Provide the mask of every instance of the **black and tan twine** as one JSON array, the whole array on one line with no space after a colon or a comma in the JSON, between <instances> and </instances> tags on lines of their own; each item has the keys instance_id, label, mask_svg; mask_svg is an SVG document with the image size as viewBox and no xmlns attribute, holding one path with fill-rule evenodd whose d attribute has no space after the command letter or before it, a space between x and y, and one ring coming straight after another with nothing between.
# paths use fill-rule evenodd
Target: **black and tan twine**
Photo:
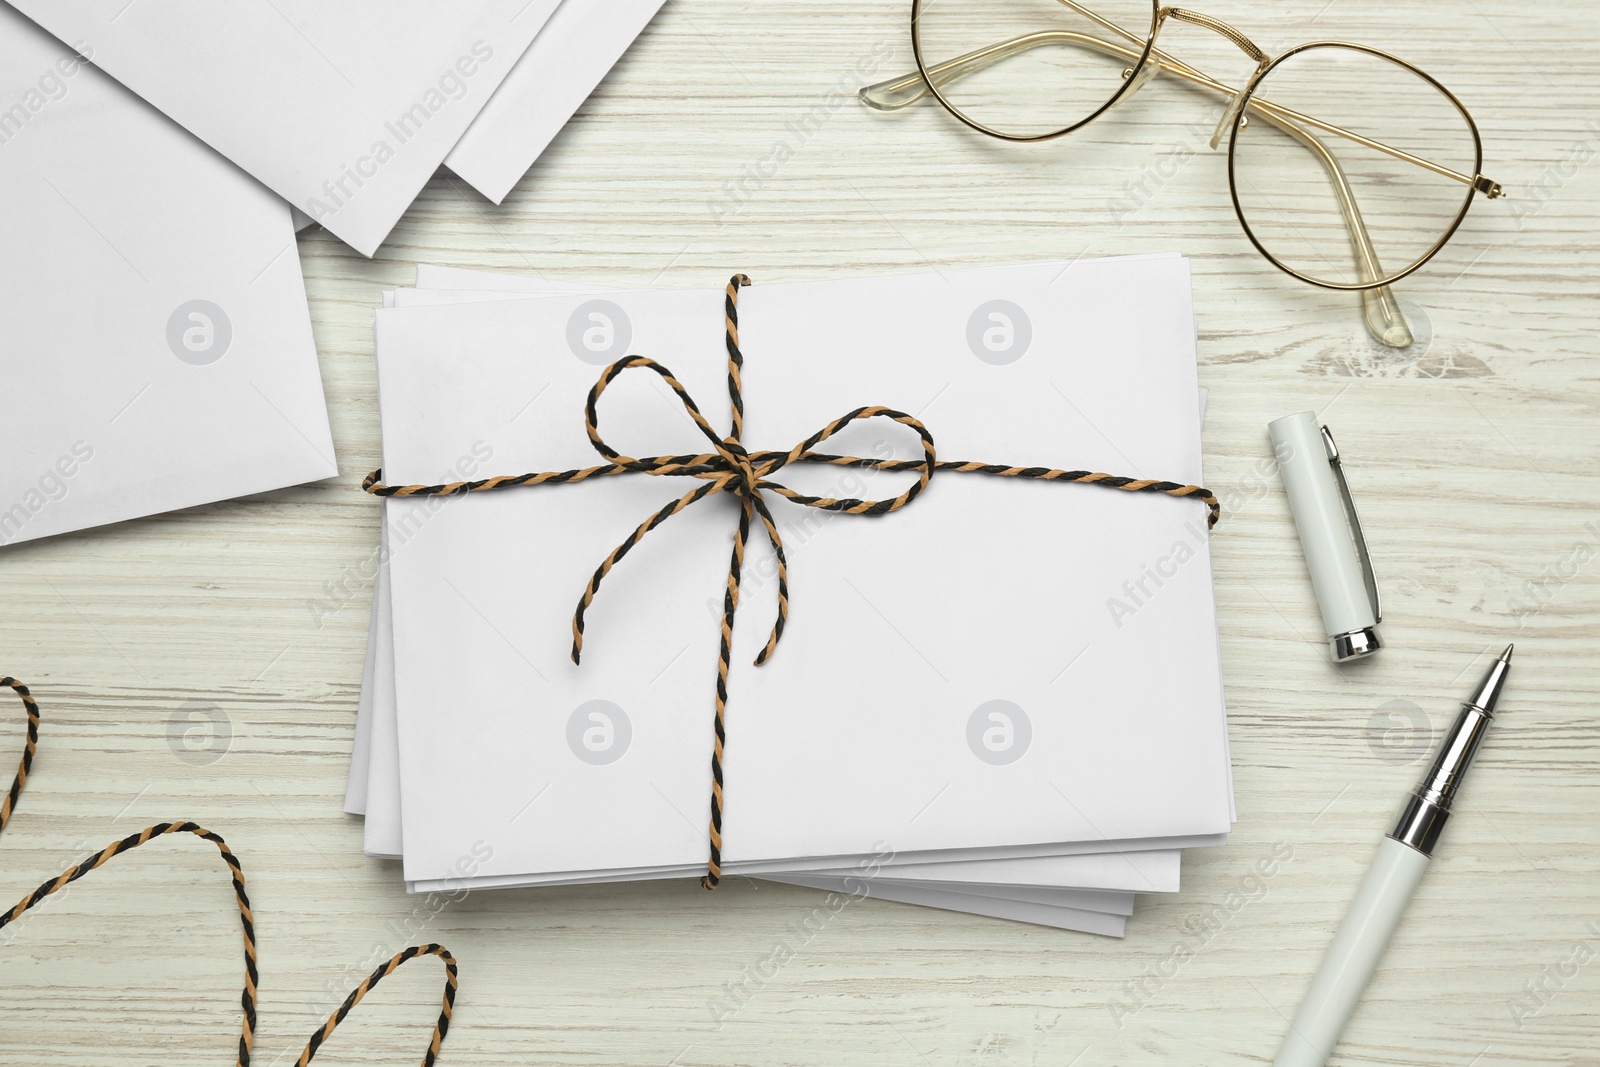
<instances>
[{"instance_id":1,"label":"black and tan twine","mask_svg":"<svg viewBox=\"0 0 1600 1067\"><path fill-rule=\"evenodd\" d=\"M245 981L240 1000L243 1018L236 1067L249 1067L256 1030L259 978L254 920L241 863L222 837L191 821L157 823L112 844L40 886L0 916L0 931L50 896L121 855L155 839L174 834L190 834L214 845L229 870L240 914L244 944ZM434 1066L449 1028L458 985L458 967L455 958L440 944L428 944L406 948L369 974L311 1036L296 1063L301 1067L309 1064L323 1044L377 983L412 958L428 955L438 956L447 969L442 1007L423 1058L423 1067ZM37 748L40 720L39 706L28 687L10 676L0 678L0 685L11 688L21 699L27 712L27 736L19 769L0 807L0 833L7 827L29 775Z\"/></svg>"},{"instance_id":2,"label":"black and tan twine","mask_svg":"<svg viewBox=\"0 0 1600 1067\"><path fill-rule=\"evenodd\" d=\"M738 604L745 550L753 521L759 519L776 556L778 584L777 614L767 640L754 662L763 665L780 641L789 613L787 563L779 529L763 494L767 491L804 506L851 515L881 516L904 508L926 490L935 472L967 473L1092 485L1121 490L1198 498L1208 507L1208 527L1216 525L1221 509L1215 496L1201 486L1151 479L1136 479L1097 472L937 459L933 437L921 420L904 412L882 406L860 407L844 414L787 451L748 452L742 443L744 412L742 392L743 357L738 339L738 292L751 281L735 274L726 287L725 316L731 432L719 438L681 382L663 364L632 354L606 367L588 394L584 415L589 442L606 462L592 467L436 484L383 485L381 469L370 474L362 485L367 492L383 497L452 496L517 487L576 483L594 478L636 473L697 479L701 483L655 512L604 558L587 583L573 616L572 661L581 661L586 615L606 575L652 530L699 501L721 493L737 494L741 506L724 594L716 685L708 871L701 884L714 889L721 878L722 827L727 690L733 622ZM597 403L607 387L625 372L637 368L654 372L670 387L712 447L712 452L638 458L623 455L607 444L598 431ZM783 467L798 462L917 474L916 481L897 497L874 500L809 496L770 479ZM921 441L923 457L915 460L876 459L811 451L853 422L883 417L913 430Z\"/></svg>"}]
</instances>

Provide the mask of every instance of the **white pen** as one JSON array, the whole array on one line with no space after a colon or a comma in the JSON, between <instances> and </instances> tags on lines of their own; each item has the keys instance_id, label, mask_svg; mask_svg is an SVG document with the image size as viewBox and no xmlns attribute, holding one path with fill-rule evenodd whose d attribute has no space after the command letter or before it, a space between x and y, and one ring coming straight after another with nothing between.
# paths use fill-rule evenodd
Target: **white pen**
<instances>
[{"instance_id":1,"label":"white pen","mask_svg":"<svg viewBox=\"0 0 1600 1067\"><path fill-rule=\"evenodd\" d=\"M1404 804L1395 828L1380 842L1376 856L1315 977L1274 1062L1274 1067L1321 1067L1329 1057L1390 940L1428 864L1459 787L1486 732L1508 674L1513 647L1509 644L1459 713L1423 779Z\"/></svg>"}]
</instances>

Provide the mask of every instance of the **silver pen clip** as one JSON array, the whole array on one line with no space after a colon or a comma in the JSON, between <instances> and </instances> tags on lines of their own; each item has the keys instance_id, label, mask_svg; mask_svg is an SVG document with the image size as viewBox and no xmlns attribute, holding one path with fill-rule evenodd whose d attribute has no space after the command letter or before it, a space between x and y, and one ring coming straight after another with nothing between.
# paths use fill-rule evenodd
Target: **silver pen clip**
<instances>
[{"instance_id":1,"label":"silver pen clip","mask_svg":"<svg viewBox=\"0 0 1600 1067\"><path fill-rule=\"evenodd\" d=\"M1375 623L1382 621L1381 600L1375 575L1357 510L1349 489L1336 444L1329 428L1324 424L1320 429L1330 464L1336 477L1339 489L1354 535L1355 542L1363 572L1364 582L1375 617Z\"/></svg>"}]
</instances>

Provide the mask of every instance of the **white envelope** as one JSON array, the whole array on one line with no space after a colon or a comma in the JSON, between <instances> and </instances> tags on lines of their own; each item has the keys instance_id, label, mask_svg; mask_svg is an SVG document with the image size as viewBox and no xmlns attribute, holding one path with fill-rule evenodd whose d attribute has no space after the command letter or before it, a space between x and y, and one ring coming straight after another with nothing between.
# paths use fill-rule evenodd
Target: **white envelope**
<instances>
[{"instance_id":1,"label":"white envelope","mask_svg":"<svg viewBox=\"0 0 1600 1067\"><path fill-rule=\"evenodd\" d=\"M926 885L919 880L908 880L889 877L874 877L875 882L888 888L936 891L946 893L987 896L992 898L1050 905L1127 916L1134 913L1134 894L1130 892L1047 887L999 887L970 883L951 883L935 886ZM820 881L835 881L848 892L850 878L816 879ZM791 877L813 878L809 875L786 875L774 880L780 881Z\"/></svg>"},{"instance_id":2,"label":"white envelope","mask_svg":"<svg viewBox=\"0 0 1600 1067\"><path fill-rule=\"evenodd\" d=\"M774 880L827 891L846 897L888 900L925 906L1119 938L1125 936L1127 914L1105 912L988 895L980 895L891 882L879 879L842 881L796 875Z\"/></svg>"},{"instance_id":3,"label":"white envelope","mask_svg":"<svg viewBox=\"0 0 1600 1067\"><path fill-rule=\"evenodd\" d=\"M289 209L276 196L10 8L0 5L0 201L7 205L0 227L0 286L7 310L0 320L0 362L13 403L0 426L0 545L332 477L337 471Z\"/></svg>"},{"instance_id":4,"label":"white envelope","mask_svg":"<svg viewBox=\"0 0 1600 1067\"><path fill-rule=\"evenodd\" d=\"M82 49L96 64L366 256L373 253L530 44L556 5L554 0L344 0L335 4L304 0L240 3L194 0L130 3L126 0L14 0L17 7L62 40Z\"/></svg>"},{"instance_id":5,"label":"white envelope","mask_svg":"<svg viewBox=\"0 0 1600 1067\"><path fill-rule=\"evenodd\" d=\"M665 0L563 0L534 41L443 162L450 169L497 205L505 198L660 9Z\"/></svg>"},{"instance_id":6,"label":"white envelope","mask_svg":"<svg viewBox=\"0 0 1600 1067\"><path fill-rule=\"evenodd\" d=\"M373 649L374 676L371 706L370 749L372 756L367 775L361 810L364 815L363 846L365 854L378 858L399 858L401 851L401 797L395 687L395 668L391 602L386 564L374 584L374 632L368 647Z\"/></svg>"},{"instance_id":7,"label":"white envelope","mask_svg":"<svg viewBox=\"0 0 1600 1067\"><path fill-rule=\"evenodd\" d=\"M366 797L372 758L371 732L374 717L373 704L377 647L376 635L380 617L380 583L375 580L369 619L369 636L364 659L362 682L357 704L357 714L352 743L352 750L347 775L347 786L343 810L351 814L364 815L366 810Z\"/></svg>"},{"instance_id":8,"label":"white envelope","mask_svg":"<svg viewBox=\"0 0 1600 1067\"><path fill-rule=\"evenodd\" d=\"M887 520L837 520L803 547L813 589L773 662L731 675L734 706L784 710L729 719L743 764L728 763L727 866L799 856L865 856L873 831L891 827L899 851L1223 834L1228 826L1227 775L1205 540L1187 532L1204 509L1183 502L1092 489L942 477L939 492ZM581 674L564 664L562 593L670 487L645 494L615 481L446 501L416 527L419 501L391 501L389 529L407 528L407 551L392 555L407 878L444 877L475 842L494 841L487 875L664 865L693 870L703 859L702 815L709 784L708 674L671 683L678 698L654 700L626 676L640 645L665 661L704 658L707 588L717 590L730 517L709 501L651 536L671 568L625 564L630 604L611 610ZM1083 466L1191 480L1198 476L1198 427L1186 266L1174 260L1078 277L1052 289L1040 268L1014 270L1013 285L948 273L937 306L904 304L932 284L926 277L754 288L745 293L746 351L763 353L746 376L751 446L788 445L854 399L917 408L936 400L943 454ZM386 460L392 480L432 480L483 433L494 439L496 469L544 469L587 462L577 411L595 368L555 361L572 308L547 300L380 312L379 345ZM1034 742L1051 746L1050 766L1009 777L972 772L973 754L887 708L878 723L847 699L800 712L783 704L821 663L844 673L841 692L876 692L896 678L906 705L926 708L950 681L916 650L919 642L950 656L970 648L1041 713ZM663 351L696 396L717 398L721 382L721 292L617 294L633 321L633 351ZM539 711L545 685L580 690L597 682L650 711L633 738L628 776L589 774L556 745L568 715ZM999 286L1036 307L1034 371L998 376L964 349L968 314ZM1183 539L1188 562L1125 630L1106 621L1102 582L1131 575ZM617 387L613 425L654 427L662 450L699 448L658 392ZM1016 558L1029 560L1028 580L1074 611L1012 621L983 599L1008 585ZM1073 638L1104 647L1074 667L1070 709L1050 701L1040 662L1059 680L1074 655ZM948 540L961 566L922 582L910 547ZM888 723L908 765L873 765L888 736L869 737L865 752L835 742ZM841 577L869 604L886 595L912 638L898 644L885 616L851 599ZM759 648L765 624L742 611L735 644ZM829 780L866 782L862 790L820 790L806 768L829 767ZM981 704L982 678L959 682L961 703ZM1170 678L1145 669L1153 647L1174 663ZM951 808L919 825L917 811L943 797ZM924 362L906 365L879 354L915 350ZM555 790L536 820L510 826ZM663 632L684 639L682 650L659 647ZM934 622L963 622L956 641ZM1097 560L1091 569L1068 564L1078 553Z\"/></svg>"},{"instance_id":9,"label":"white envelope","mask_svg":"<svg viewBox=\"0 0 1600 1067\"><path fill-rule=\"evenodd\" d=\"M380 565L373 589L368 642L344 809L347 813L364 815L363 850L369 857L398 859L401 853L399 757L395 709L392 613L389 596L388 538L386 521L380 529ZM396 291L384 291L383 307L396 306ZM589 291L592 287L568 283L550 288Z\"/></svg>"},{"instance_id":10,"label":"white envelope","mask_svg":"<svg viewBox=\"0 0 1600 1067\"><path fill-rule=\"evenodd\" d=\"M966 886L982 885L1002 894L1009 889L1044 889L1071 888L1149 893L1176 893L1180 887L1181 850L1137 847L1125 851L993 860L952 860L935 863L898 862L884 866L884 876L895 880L934 883L960 883ZM843 869L823 869L803 872L806 877L845 877L851 872Z\"/></svg>"}]
</instances>

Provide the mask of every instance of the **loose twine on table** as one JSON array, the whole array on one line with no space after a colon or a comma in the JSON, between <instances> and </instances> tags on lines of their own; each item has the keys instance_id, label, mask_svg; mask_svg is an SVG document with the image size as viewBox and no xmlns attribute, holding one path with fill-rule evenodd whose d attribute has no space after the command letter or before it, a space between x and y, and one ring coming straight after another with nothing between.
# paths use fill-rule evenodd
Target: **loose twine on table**
<instances>
[{"instance_id":1,"label":"loose twine on table","mask_svg":"<svg viewBox=\"0 0 1600 1067\"><path fill-rule=\"evenodd\" d=\"M228 867L239 909L244 941L245 982L240 999L243 1017L236 1067L249 1067L256 1027L259 976L254 922L241 863L222 837L191 821L155 824L112 844L42 885L0 916L1 930L44 900L118 856L157 838L172 834L191 834L214 845ZM446 978L442 1007L422 1062L424 1067L433 1067L449 1028L458 984L458 967L455 959L443 946L432 943L406 948L368 975L310 1038L296 1063L305 1067L329 1037L378 982L411 959L426 955L439 956L445 965ZM0 686L10 687L21 699L27 712L27 735L19 768L8 793L0 801L0 833L7 827L29 775L37 748L40 723L39 705L27 686L9 676L0 678Z\"/></svg>"},{"instance_id":2,"label":"loose twine on table","mask_svg":"<svg viewBox=\"0 0 1600 1067\"><path fill-rule=\"evenodd\" d=\"M1208 506L1208 528L1217 523L1221 507L1213 494L1198 485L1114 476L1099 472L937 460L934 441L926 426L912 415L883 406L859 407L836 419L789 450L748 452L743 445L742 353L739 345L737 305L740 288L752 283L740 273L728 282L725 298L727 382L731 406L731 433L719 438L681 382L666 367L644 356L630 355L606 367L588 394L584 415L589 442L607 462L593 467L438 484L384 485L381 468L368 475L362 488L379 497L451 496L510 488L575 483L599 477L638 473L699 479L701 484L652 514L606 557L591 576L573 615L571 659L580 663L587 613L604 578L649 532L697 502L720 493L737 494L741 504L724 595L716 685L708 871L700 883L712 890L721 880L723 789L727 687L733 623L738 603L745 548L753 521L759 517L777 558L778 612L766 643L754 660L756 667L766 662L781 638L789 613L787 566L781 535L762 492L769 491L800 505L849 515L882 516L907 506L927 488L935 470L1095 485L1122 490L1198 498ZM596 404L606 388L624 372L637 368L653 371L671 388L714 450L706 453L638 458L623 455L608 445L599 433ZM791 463L816 463L884 471L917 472L917 481L894 498L873 500L811 496L769 479ZM883 417L912 429L920 439L924 457L914 460L875 459L811 451L853 422Z\"/></svg>"}]
</instances>

